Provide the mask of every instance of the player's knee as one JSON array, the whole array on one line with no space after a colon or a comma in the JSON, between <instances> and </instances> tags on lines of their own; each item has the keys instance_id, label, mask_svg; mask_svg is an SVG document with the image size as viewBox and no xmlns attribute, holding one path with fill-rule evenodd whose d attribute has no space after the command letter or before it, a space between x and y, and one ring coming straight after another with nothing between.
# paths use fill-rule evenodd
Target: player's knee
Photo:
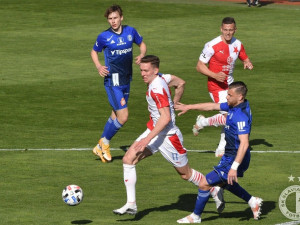
<instances>
[{"instance_id":1,"label":"player's knee","mask_svg":"<svg viewBox=\"0 0 300 225\"><path fill-rule=\"evenodd\" d=\"M182 174L180 175L183 180L189 180L190 176L189 176L186 174Z\"/></svg>"}]
</instances>

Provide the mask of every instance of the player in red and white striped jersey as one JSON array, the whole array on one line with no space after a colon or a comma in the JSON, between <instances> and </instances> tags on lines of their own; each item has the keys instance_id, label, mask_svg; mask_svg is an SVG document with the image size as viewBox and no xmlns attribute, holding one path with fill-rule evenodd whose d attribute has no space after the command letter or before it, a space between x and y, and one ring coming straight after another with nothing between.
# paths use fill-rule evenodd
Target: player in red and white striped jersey
<instances>
[{"instance_id":1,"label":"player in red and white striped jersey","mask_svg":"<svg viewBox=\"0 0 300 225\"><path fill-rule=\"evenodd\" d=\"M234 18L230 17L227 17L222 20L221 31L221 35L206 43L197 63L197 71L208 77L208 82L207 84L209 93L213 101L217 103L222 103L226 101L228 86L230 84L234 81L233 74L235 63L238 58L244 62L244 69L252 70L253 66L245 51L244 47L240 40L237 39L233 36L237 28ZM218 114L207 118L200 115L196 118L196 123L193 127L193 132L196 137L200 131L199 130L206 126L224 126L226 122L226 115L223 111ZM224 153L226 144L224 131L222 127L221 138L219 144L216 150L216 156L222 156Z\"/></svg>"},{"instance_id":2,"label":"player in red and white striped jersey","mask_svg":"<svg viewBox=\"0 0 300 225\"><path fill-rule=\"evenodd\" d=\"M137 212L135 184L137 180L136 170L135 165L143 159L154 154L159 151L166 160L171 163L182 179L189 181L198 186L203 175L189 166L186 149L183 146L183 138L181 133L175 122L174 103L179 102L183 93L185 81L173 75L167 74L159 74L159 59L157 56L149 55L142 58L140 65L141 74L144 81L148 85L148 89L146 93L146 97L148 104L148 108L150 115L150 119L147 125L147 129L139 136L126 153L123 158L124 183L126 188L127 200L126 204L120 208L112 211L116 214L136 214ZM222 192L218 193L219 187L215 187L215 191L210 192L216 202L218 211L225 206L222 201ZM175 87L175 93L173 101L169 87Z\"/></svg>"}]
</instances>

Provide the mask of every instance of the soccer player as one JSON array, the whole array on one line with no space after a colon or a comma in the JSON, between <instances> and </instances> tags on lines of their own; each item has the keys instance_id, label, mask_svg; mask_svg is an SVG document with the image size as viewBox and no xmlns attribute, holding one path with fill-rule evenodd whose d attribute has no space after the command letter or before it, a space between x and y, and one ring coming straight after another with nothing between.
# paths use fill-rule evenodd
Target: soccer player
<instances>
[{"instance_id":1,"label":"soccer player","mask_svg":"<svg viewBox=\"0 0 300 225\"><path fill-rule=\"evenodd\" d=\"M214 102L219 103L227 102L226 100L228 85L234 81L233 76L233 72L236 59L238 58L242 60L244 64L244 69L248 69L252 70L253 66L245 51L243 44L233 36L237 28L234 18L227 17L222 20L221 29L221 35L206 43L197 63L197 71L208 77L208 81L207 85L210 96ZM193 132L196 137L199 133L199 130L204 128L206 126L224 126L226 122L226 115L223 111L218 114L207 118L201 115L196 118L196 123L193 127ZM225 139L224 128L222 127L220 142L215 152L216 157L221 157L224 153L226 143Z\"/></svg>"},{"instance_id":2,"label":"soccer player","mask_svg":"<svg viewBox=\"0 0 300 225\"><path fill-rule=\"evenodd\" d=\"M250 161L249 136L251 131L252 117L249 102L245 99L247 92L247 87L242 81L230 83L226 103L203 103L191 105L186 105L179 103L175 105L175 109L180 111L179 116L185 113L189 110L200 110L205 111L216 110L220 110L228 112L225 128L226 147L225 152L218 165L214 167L214 170L209 173L204 177L200 181L198 194L194 210L192 214L177 221L179 223L201 223L201 215L208 200L211 187L218 185L223 186L228 190L248 203L252 211L255 220L259 219L261 213L262 199L251 195L238 184L238 177L243 177L244 172L248 169Z\"/></svg>"},{"instance_id":3,"label":"soccer player","mask_svg":"<svg viewBox=\"0 0 300 225\"><path fill-rule=\"evenodd\" d=\"M159 65L160 61L157 56L149 55L141 58L140 69L142 78L148 86L146 94L146 99L148 103L148 108L150 115L150 119L147 125L147 129L136 140L125 154L123 158L123 165L124 183L126 188L127 198L127 203L121 208L112 211L116 214L137 214L136 191L135 187L137 179L136 168L136 164L143 159L152 155L159 151L167 161L171 163L182 179L189 181L198 186L203 175L189 166L186 149L183 146L183 138L181 132L175 123L174 105L169 87L175 87L174 102L179 102L183 93L185 82L176 76L168 74L159 74ZM222 208L222 193L219 193L220 188L216 187L211 193L217 205L217 208Z\"/></svg>"},{"instance_id":4,"label":"soccer player","mask_svg":"<svg viewBox=\"0 0 300 225\"><path fill-rule=\"evenodd\" d=\"M109 143L112 138L126 122L128 119L128 109L127 105L129 97L130 88L130 84L132 77L133 47L133 43L138 44L141 53L135 58L135 63L139 64L141 59L146 53L146 45L143 41L143 37L139 34L135 28L126 25L122 25L123 17L122 8L118 5L112 5L106 10L105 15L110 26L110 28L100 33L91 52L91 56L100 76L104 78L104 84L108 99L109 102L112 108L112 112L105 125L100 139L97 145L94 147L93 152L95 155L99 156L102 162L109 162L112 160ZM98 53L104 51L105 65L101 64L98 57Z\"/></svg>"}]
</instances>

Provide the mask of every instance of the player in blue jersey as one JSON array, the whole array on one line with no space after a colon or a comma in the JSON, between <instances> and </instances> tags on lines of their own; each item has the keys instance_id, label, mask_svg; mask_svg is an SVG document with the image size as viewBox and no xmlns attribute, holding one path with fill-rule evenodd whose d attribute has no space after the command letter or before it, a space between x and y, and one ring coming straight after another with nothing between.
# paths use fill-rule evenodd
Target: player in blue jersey
<instances>
[{"instance_id":1,"label":"player in blue jersey","mask_svg":"<svg viewBox=\"0 0 300 225\"><path fill-rule=\"evenodd\" d=\"M228 112L225 128L225 136L226 142L225 153L217 166L200 181L198 195L193 213L177 221L179 223L201 223L201 215L209 198L210 190L212 187L217 185L222 186L248 203L252 210L254 219L259 219L261 212L261 207L263 200L260 198L252 196L238 184L238 177L243 177L243 173L248 169L250 161L249 136L251 131L252 117L249 102L245 99L247 92L247 87L243 82L239 81L231 83L229 86L226 103L203 103L190 105L186 105L179 103L175 105L175 109L181 111L178 115L181 115L185 113L189 110L199 110L203 111L220 110Z\"/></svg>"},{"instance_id":2,"label":"player in blue jersey","mask_svg":"<svg viewBox=\"0 0 300 225\"><path fill-rule=\"evenodd\" d=\"M109 143L112 138L125 123L128 119L128 110L127 105L129 97L130 87L130 83L132 79L133 47L133 43L138 44L141 53L135 59L135 64L140 64L140 60L146 53L146 45L143 41L143 37L139 35L136 29L126 25L122 25L123 17L122 8L118 5L111 5L106 11L104 15L111 27L98 35L96 42L91 52L91 56L100 76L104 78L104 84L108 99L109 102L112 108L112 112L105 125L100 139L97 145L94 147L93 152L95 155L99 156L102 162L109 162L112 160ZM103 51L104 54L105 64L101 64L98 57L98 53Z\"/></svg>"}]
</instances>

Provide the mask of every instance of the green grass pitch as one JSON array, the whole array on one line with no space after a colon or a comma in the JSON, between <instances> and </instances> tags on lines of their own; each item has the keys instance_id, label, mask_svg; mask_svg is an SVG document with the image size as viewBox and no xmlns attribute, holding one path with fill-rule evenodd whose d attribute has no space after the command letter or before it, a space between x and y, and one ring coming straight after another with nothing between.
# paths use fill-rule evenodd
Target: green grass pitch
<instances>
[{"instance_id":1,"label":"green grass pitch","mask_svg":"<svg viewBox=\"0 0 300 225\"><path fill-rule=\"evenodd\" d=\"M138 166L137 200L139 213L135 216L115 216L111 210L122 206L126 200L122 169L123 150L112 151L114 163L103 164L88 151L34 151L30 149L53 149L92 148L97 142L110 111L103 85L103 80L99 77L90 57L90 51L98 34L109 26L103 16L105 9L113 2L106 0L97 1L93 0L26 0L0 0L0 63L0 149L25 149L21 151L0 151L0 224L176 224L176 220L188 214L193 210L197 189L179 178L174 169L158 154L143 161ZM244 71L241 62L237 63L234 74L236 80L242 80L248 85L250 102L254 120L250 140L252 151L265 151L265 153L253 152L250 168L239 182L251 193L265 199L261 221L254 221L248 205L229 193L225 192L226 208L221 215L217 215L214 203L210 201L202 215L203 224L276 224L290 221L279 210L278 198L283 190L290 185L300 185L299 154L288 152L300 150L299 133L300 128L299 111L300 32L299 27L300 7L269 4L259 8L247 8L243 1L233 3L204 0L167 0L143 1L117 0L124 10L124 23L133 26L141 33L148 48L148 54L158 55L161 60L161 72L175 74L187 81L182 103L209 102L205 77L196 72L195 67L200 53L205 43L220 34L219 26L223 17L232 15L236 20L238 29L235 36L242 41L255 67L253 71ZM176 119L183 134L186 148L194 150L209 150L205 153L189 152L189 165L206 174L218 162L213 153L218 143L220 129L207 127L197 138L192 135L191 128L199 112L190 112ZM139 75L139 68L135 65L129 106L130 116L127 123L111 142L112 148L119 149L130 145L144 129L148 116L145 94L146 87ZM61 196L62 188L73 183L82 187L85 195L83 203L75 207L69 207L63 203ZM291 175L296 176L293 182L287 178ZM288 205L295 212L293 202ZM134 55L139 52L135 46ZM271 151L283 151L278 154ZM207 116L213 113L202 113Z\"/></svg>"}]
</instances>

